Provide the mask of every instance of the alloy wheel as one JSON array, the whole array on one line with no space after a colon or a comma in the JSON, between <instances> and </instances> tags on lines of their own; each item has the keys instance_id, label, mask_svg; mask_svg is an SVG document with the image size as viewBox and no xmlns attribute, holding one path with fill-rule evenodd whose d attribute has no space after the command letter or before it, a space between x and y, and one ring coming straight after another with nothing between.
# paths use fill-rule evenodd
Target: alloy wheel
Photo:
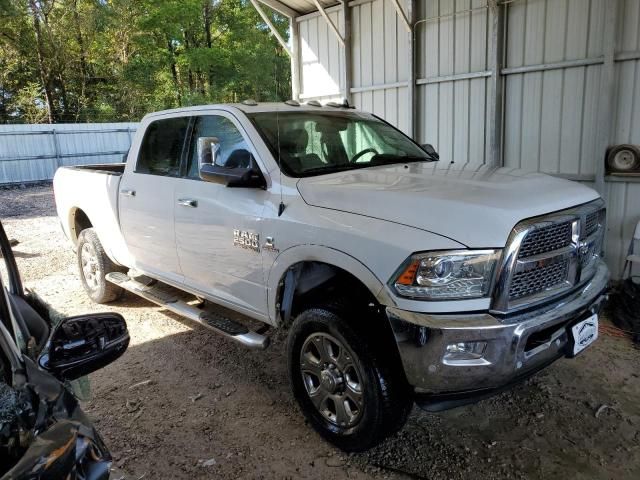
<instances>
[{"instance_id":1,"label":"alloy wheel","mask_svg":"<svg viewBox=\"0 0 640 480\"><path fill-rule=\"evenodd\" d=\"M80 256L83 275L86 284L93 292L99 288L100 277L100 269L97 254L94 247L89 243L84 243L81 248L81 252Z\"/></svg>"},{"instance_id":2,"label":"alloy wheel","mask_svg":"<svg viewBox=\"0 0 640 480\"><path fill-rule=\"evenodd\" d=\"M305 340L300 355L300 370L307 394L318 412L327 420L333 424L345 428L349 428L355 426L362 416L364 405L364 394L362 369L357 358L352 353L341 341L326 333L314 333Z\"/></svg>"}]
</instances>

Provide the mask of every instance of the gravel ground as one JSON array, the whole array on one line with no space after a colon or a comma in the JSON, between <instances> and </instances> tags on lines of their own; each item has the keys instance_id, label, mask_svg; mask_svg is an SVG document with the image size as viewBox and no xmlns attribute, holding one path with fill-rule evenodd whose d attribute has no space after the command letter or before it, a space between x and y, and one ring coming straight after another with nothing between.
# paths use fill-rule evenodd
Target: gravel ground
<instances>
[{"instance_id":1,"label":"gravel ground","mask_svg":"<svg viewBox=\"0 0 640 480\"><path fill-rule=\"evenodd\" d=\"M428 414L415 408L405 429L368 453L345 455L320 439L305 423L292 399L286 378L283 335L278 335L267 352L253 352L131 295L108 307L92 304L83 292L77 276L75 256L60 230L50 185L0 191L0 215L9 236L22 242L15 248L24 282L65 315L111 310L124 314L133 339L123 358L91 376L92 399L84 405L112 451L117 465L127 479L152 478L387 478L394 479L417 478L440 479L477 478L555 478L640 479L640 354L626 339L603 335L596 344L574 360L562 360L515 389L477 404L438 414Z\"/></svg>"}]
</instances>

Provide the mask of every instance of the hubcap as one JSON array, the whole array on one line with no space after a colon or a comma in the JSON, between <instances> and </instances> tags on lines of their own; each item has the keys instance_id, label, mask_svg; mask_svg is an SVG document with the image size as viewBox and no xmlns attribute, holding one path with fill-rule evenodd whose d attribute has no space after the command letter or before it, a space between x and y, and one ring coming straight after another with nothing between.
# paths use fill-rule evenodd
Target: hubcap
<instances>
[{"instance_id":1,"label":"hubcap","mask_svg":"<svg viewBox=\"0 0 640 480\"><path fill-rule=\"evenodd\" d=\"M88 243L84 243L81 249L80 256L83 275L86 285L93 291L99 288L99 279L100 271L96 252L93 246Z\"/></svg>"},{"instance_id":2,"label":"hubcap","mask_svg":"<svg viewBox=\"0 0 640 480\"><path fill-rule=\"evenodd\" d=\"M364 406L363 389L361 369L357 359L341 342L331 335L323 333L314 333L307 338L303 345L300 356L300 363L302 378L308 395L316 409L325 419L340 427L352 427L360 420Z\"/></svg>"}]
</instances>

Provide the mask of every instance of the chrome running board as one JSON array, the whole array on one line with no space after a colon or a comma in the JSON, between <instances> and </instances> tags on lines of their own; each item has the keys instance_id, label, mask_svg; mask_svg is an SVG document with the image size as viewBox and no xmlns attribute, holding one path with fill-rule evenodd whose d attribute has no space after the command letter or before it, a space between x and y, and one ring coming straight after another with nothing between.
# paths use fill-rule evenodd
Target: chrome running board
<instances>
[{"instance_id":1,"label":"chrome running board","mask_svg":"<svg viewBox=\"0 0 640 480\"><path fill-rule=\"evenodd\" d=\"M106 275L106 280L120 287L179 315L202 325L207 328L236 341L249 348L264 349L269 345L269 337L250 330L247 326L214 312L203 310L192 305L182 300L178 290L171 287L162 289L163 284L159 282L147 285L131 278L127 274L119 272L113 272Z\"/></svg>"}]
</instances>

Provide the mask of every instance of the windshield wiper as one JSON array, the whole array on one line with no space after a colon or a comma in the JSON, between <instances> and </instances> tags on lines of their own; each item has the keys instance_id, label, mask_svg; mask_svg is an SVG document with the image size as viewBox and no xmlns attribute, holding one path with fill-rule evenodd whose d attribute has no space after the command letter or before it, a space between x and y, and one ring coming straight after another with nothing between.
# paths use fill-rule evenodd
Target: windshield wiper
<instances>
[{"instance_id":1,"label":"windshield wiper","mask_svg":"<svg viewBox=\"0 0 640 480\"><path fill-rule=\"evenodd\" d=\"M321 173L325 174L354 169L361 168L367 166L371 166L364 164L342 164L344 165L339 165L316 167L304 170L298 173L298 175L305 176L308 174Z\"/></svg>"},{"instance_id":2,"label":"windshield wiper","mask_svg":"<svg viewBox=\"0 0 640 480\"><path fill-rule=\"evenodd\" d=\"M406 163L428 162L439 161L428 154L428 157L418 156L405 156L386 154L385 155L388 159L388 161L360 163L350 163L339 165L316 167L301 171L297 175L304 176L309 176L315 174L326 174L358 169Z\"/></svg>"},{"instance_id":3,"label":"windshield wiper","mask_svg":"<svg viewBox=\"0 0 640 480\"><path fill-rule=\"evenodd\" d=\"M426 152L427 157L419 156L396 156L397 160L393 160L392 163L408 163L426 161L438 161L438 159L427 153Z\"/></svg>"}]
</instances>

